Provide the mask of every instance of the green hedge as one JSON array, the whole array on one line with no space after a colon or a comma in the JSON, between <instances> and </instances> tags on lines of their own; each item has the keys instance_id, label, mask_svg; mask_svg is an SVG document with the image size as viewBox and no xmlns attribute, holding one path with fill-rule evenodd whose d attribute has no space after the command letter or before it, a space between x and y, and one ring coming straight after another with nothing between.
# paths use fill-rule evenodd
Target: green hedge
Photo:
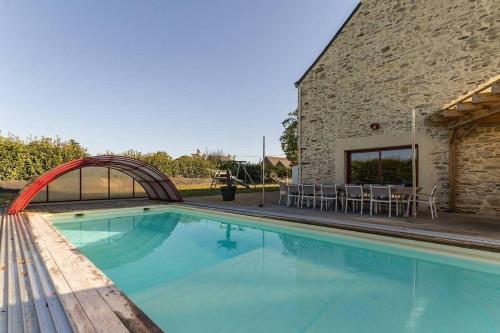
<instances>
[{"instance_id":1,"label":"green hedge","mask_svg":"<svg viewBox=\"0 0 500 333\"><path fill-rule=\"evenodd\" d=\"M12 136L4 137L0 136L0 180L31 180L42 174L48 170L56 166L69 161L87 156L87 150L74 140L64 141L59 138L54 139L42 137L43 138L30 138L26 140L22 140L17 137Z\"/></svg>"},{"instance_id":2,"label":"green hedge","mask_svg":"<svg viewBox=\"0 0 500 333\"><path fill-rule=\"evenodd\" d=\"M129 150L122 153L122 155L138 159L150 164L154 166L167 175L175 177L198 178L208 178L213 176L217 167L215 162L196 156L182 156L174 160L168 153L161 151L145 154L133 150Z\"/></svg>"},{"instance_id":3,"label":"green hedge","mask_svg":"<svg viewBox=\"0 0 500 333\"><path fill-rule=\"evenodd\" d=\"M54 139L42 137L23 140L13 136L4 137L0 136L0 180L31 180L58 165L76 159L88 156L87 150L74 140L63 141L59 138ZM169 176L192 178L211 178L217 169L229 169L235 174L238 164L234 161L222 161L198 154L191 156L184 156L174 159L168 153L161 151L146 154L133 150L129 150L122 153L122 155L141 160L154 166ZM247 170L254 182L261 182L261 163L245 163ZM266 167L266 179L286 176L288 170L272 167ZM240 170L240 178L244 179L243 170Z\"/></svg>"}]
</instances>

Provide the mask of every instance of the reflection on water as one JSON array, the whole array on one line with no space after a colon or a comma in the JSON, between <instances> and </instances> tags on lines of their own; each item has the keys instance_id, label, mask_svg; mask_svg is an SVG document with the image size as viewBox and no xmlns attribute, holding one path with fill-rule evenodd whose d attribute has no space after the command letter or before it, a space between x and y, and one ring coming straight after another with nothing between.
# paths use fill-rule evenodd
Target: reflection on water
<instances>
[{"instance_id":1,"label":"reflection on water","mask_svg":"<svg viewBox=\"0 0 500 333\"><path fill-rule=\"evenodd\" d=\"M243 227L238 225L234 226L230 223L218 223L219 227L219 228L224 229L226 230L225 235L225 239L216 241L220 245L218 246L225 248L229 250L236 249L237 245L237 241L231 240L231 232L234 230L240 231L244 231Z\"/></svg>"},{"instance_id":2,"label":"reflection on water","mask_svg":"<svg viewBox=\"0 0 500 333\"><path fill-rule=\"evenodd\" d=\"M163 329L175 332L448 332L500 332L500 280L498 267L484 264L471 264L455 259L373 244L367 246L339 237L320 240L306 233L293 233L277 227L272 231L244 225L241 221L177 212L85 221L64 222L56 225L67 238L76 245L99 267Z\"/></svg>"},{"instance_id":3,"label":"reflection on water","mask_svg":"<svg viewBox=\"0 0 500 333\"><path fill-rule=\"evenodd\" d=\"M88 221L81 221L69 223L64 223L57 226L64 234L69 236L71 241L84 253L91 258L98 258L99 264L104 270L116 267L142 259L151 253L165 241L170 235L177 225L178 221L178 216L169 216L166 220L164 216L152 215L150 216L134 216Z\"/></svg>"}]
</instances>

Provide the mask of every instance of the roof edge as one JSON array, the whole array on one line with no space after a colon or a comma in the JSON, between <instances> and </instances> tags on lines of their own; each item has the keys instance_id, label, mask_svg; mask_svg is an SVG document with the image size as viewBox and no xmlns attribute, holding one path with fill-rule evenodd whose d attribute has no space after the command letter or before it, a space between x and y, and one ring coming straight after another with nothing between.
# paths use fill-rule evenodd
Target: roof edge
<instances>
[{"instance_id":1,"label":"roof edge","mask_svg":"<svg viewBox=\"0 0 500 333\"><path fill-rule=\"evenodd\" d=\"M355 15L360 7L361 7L362 2L360 1L353 10L349 16L338 30L330 41L322 51L320 54L309 67L300 78L300 79L293 84L297 87L314 67L320 60L330 47L335 41L342 32L343 31L345 27Z\"/></svg>"}]
</instances>

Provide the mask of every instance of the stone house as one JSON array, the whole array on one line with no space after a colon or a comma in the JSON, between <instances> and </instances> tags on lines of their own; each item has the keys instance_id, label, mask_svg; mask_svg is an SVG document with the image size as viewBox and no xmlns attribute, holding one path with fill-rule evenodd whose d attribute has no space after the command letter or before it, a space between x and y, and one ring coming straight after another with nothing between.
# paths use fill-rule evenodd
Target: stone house
<instances>
[{"instance_id":1,"label":"stone house","mask_svg":"<svg viewBox=\"0 0 500 333\"><path fill-rule=\"evenodd\" d=\"M299 168L301 181L334 181L338 183L404 183L411 186L411 110L415 108L417 115L417 184L427 193L437 184L440 209L483 214L500 215L500 8L498 0L362 0L325 49L297 82L299 119Z\"/></svg>"}]
</instances>

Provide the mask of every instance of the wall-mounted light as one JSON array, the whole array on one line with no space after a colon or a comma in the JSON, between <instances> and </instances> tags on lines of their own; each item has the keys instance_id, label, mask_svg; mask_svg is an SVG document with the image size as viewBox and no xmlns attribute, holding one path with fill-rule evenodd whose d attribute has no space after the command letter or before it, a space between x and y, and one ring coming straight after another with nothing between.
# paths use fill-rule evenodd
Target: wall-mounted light
<instances>
[{"instance_id":1,"label":"wall-mounted light","mask_svg":"<svg viewBox=\"0 0 500 333\"><path fill-rule=\"evenodd\" d=\"M378 123L371 123L370 126L371 129L374 130L378 130L380 128L380 124Z\"/></svg>"}]
</instances>

